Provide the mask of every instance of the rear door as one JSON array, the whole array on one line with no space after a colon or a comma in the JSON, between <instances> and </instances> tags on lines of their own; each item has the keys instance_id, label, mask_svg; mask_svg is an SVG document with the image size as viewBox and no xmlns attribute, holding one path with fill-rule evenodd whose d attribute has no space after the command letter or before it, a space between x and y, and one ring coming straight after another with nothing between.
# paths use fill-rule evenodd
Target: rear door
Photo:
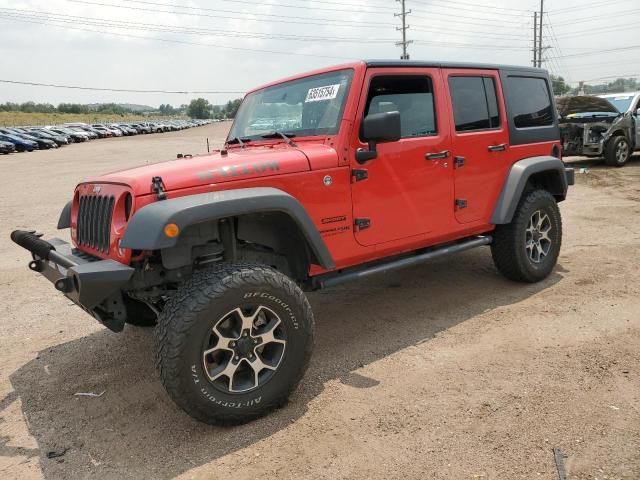
<instances>
[{"instance_id":1,"label":"rear door","mask_svg":"<svg viewBox=\"0 0 640 480\"><path fill-rule=\"evenodd\" d=\"M495 70L479 70L443 69L445 89L447 89L448 103L451 112L452 160L454 165L455 217L458 222L467 223L489 218L509 164L509 136L504 103L500 94L501 88L499 72Z\"/></svg>"},{"instance_id":2,"label":"rear door","mask_svg":"<svg viewBox=\"0 0 640 480\"><path fill-rule=\"evenodd\" d=\"M424 237L426 233L438 234L445 231L452 220L453 214L452 200L453 188L448 111L444 101L444 93L440 71L436 68L395 68L368 68L358 108L356 127L353 135L352 164L354 171L365 172L359 181L355 176L352 185L353 215L355 220L364 220L363 227L355 227L355 239L363 246L377 245L396 240ZM360 166L355 160L355 149L368 149L368 145L359 136L361 122L365 115L391 111L401 112L402 138L397 142L377 143L377 158Z\"/></svg>"}]
</instances>

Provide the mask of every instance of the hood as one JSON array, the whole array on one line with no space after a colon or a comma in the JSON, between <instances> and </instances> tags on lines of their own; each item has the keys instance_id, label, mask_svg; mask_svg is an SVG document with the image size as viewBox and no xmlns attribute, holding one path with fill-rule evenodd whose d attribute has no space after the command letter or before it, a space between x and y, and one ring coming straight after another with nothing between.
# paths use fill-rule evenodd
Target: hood
<instances>
[{"instance_id":1,"label":"hood","mask_svg":"<svg viewBox=\"0 0 640 480\"><path fill-rule=\"evenodd\" d=\"M169 191L211 184L215 184L255 178L301 172L310 170L309 160L303 148L293 148L279 144L274 145L254 146L243 149L233 147L225 155L218 151L207 154L186 157L114 172L87 180L82 183L118 183L130 186L135 195L143 195L152 193L151 185L153 177L161 176L165 191ZM337 155L333 149L324 146L324 149L333 151L336 166L338 162Z\"/></svg>"},{"instance_id":2,"label":"hood","mask_svg":"<svg viewBox=\"0 0 640 480\"><path fill-rule=\"evenodd\" d=\"M609 102L603 98L592 96L570 96L566 97L562 97L557 99L556 103L560 117L564 118L578 114L585 113L612 113L619 114L620 112Z\"/></svg>"}]
</instances>

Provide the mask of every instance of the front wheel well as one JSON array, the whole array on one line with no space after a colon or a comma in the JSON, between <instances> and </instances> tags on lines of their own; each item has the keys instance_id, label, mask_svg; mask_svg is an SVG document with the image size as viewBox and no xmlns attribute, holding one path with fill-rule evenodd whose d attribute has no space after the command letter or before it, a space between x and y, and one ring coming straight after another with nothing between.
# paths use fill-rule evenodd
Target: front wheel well
<instances>
[{"instance_id":1,"label":"front wheel well","mask_svg":"<svg viewBox=\"0 0 640 480\"><path fill-rule=\"evenodd\" d=\"M187 227L181 234L177 244L171 247L160 250L163 267L169 270L202 266L223 261L249 261L263 264L278 270L298 281L306 281L310 264L319 262L300 227L290 216L282 212L265 212L223 218L200 223Z\"/></svg>"}]
</instances>

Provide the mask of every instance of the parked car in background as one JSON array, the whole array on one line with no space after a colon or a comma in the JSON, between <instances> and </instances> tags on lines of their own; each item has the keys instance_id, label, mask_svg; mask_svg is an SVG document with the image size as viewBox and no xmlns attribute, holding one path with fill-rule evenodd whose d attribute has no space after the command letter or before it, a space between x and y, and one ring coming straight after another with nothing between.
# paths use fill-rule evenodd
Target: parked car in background
<instances>
[{"instance_id":1,"label":"parked car in background","mask_svg":"<svg viewBox=\"0 0 640 480\"><path fill-rule=\"evenodd\" d=\"M620 112L628 114L633 117L635 130L635 150L640 149L640 91L635 92L621 93L599 95L599 97L607 100L615 106Z\"/></svg>"},{"instance_id":2,"label":"parked car in background","mask_svg":"<svg viewBox=\"0 0 640 480\"><path fill-rule=\"evenodd\" d=\"M636 130L634 118L630 111L622 113L610 102L604 98L583 95L585 96L570 96L558 98L556 103L558 108L562 147L564 156L578 156L598 157L603 156L608 165L619 167L624 166L636 146Z\"/></svg>"},{"instance_id":3,"label":"parked car in background","mask_svg":"<svg viewBox=\"0 0 640 480\"><path fill-rule=\"evenodd\" d=\"M98 132L104 137L101 138L104 138L113 137L117 135L111 130L105 127L97 125L94 125L90 128L92 128Z\"/></svg>"},{"instance_id":4,"label":"parked car in background","mask_svg":"<svg viewBox=\"0 0 640 480\"><path fill-rule=\"evenodd\" d=\"M20 139L35 143L39 149L43 149L58 148L58 145L54 141L47 139L38 137L28 134L26 130L18 128L7 128L3 129L0 129L0 132L18 137Z\"/></svg>"},{"instance_id":5,"label":"parked car in background","mask_svg":"<svg viewBox=\"0 0 640 480\"><path fill-rule=\"evenodd\" d=\"M59 146L67 145L70 142L63 137L47 133L43 131L39 130L28 130L27 134L32 136L38 138L49 140L55 142Z\"/></svg>"},{"instance_id":6,"label":"parked car in background","mask_svg":"<svg viewBox=\"0 0 640 480\"><path fill-rule=\"evenodd\" d=\"M111 132L112 136L120 137L123 136L123 132L121 130L109 127L109 126L102 124L93 124L92 127L106 130L107 131Z\"/></svg>"},{"instance_id":7,"label":"parked car in background","mask_svg":"<svg viewBox=\"0 0 640 480\"><path fill-rule=\"evenodd\" d=\"M149 123L144 123L144 125L146 125L150 127L152 133L161 133L164 131L163 127L159 124L155 122L151 122Z\"/></svg>"},{"instance_id":8,"label":"parked car in background","mask_svg":"<svg viewBox=\"0 0 640 480\"><path fill-rule=\"evenodd\" d=\"M50 131L58 134L65 135L71 138L73 142L77 143L86 141L90 139L88 132L79 132L63 127L47 127L48 131Z\"/></svg>"},{"instance_id":9,"label":"parked car in background","mask_svg":"<svg viewBox=\"0 0 640 480\"><path fill-rule=\"evenodd\" d=\"M7 154L12 153L16 151L15 145L13 143L5 141L0 141L0 154Z\"/></svg>"},{"instance_id":10,"label":"parked car in background","mask_svg":"<svg viewBox=\"0 0 640 480\"><path fill-rule=\"evenodd\" d=\"M85 132L89 134L92 139L95 138L105 138L107 137L106 132L102 131L99 131L99 130L89 126L79 126L75 127L69 127L75 130Z\"/></svg>"},{"instance_id":11,"label":"parked car in background","mask_svg":"<svg viewBox=\"0 0 640 480\"><path fill-rule=\"evenodd\" d=\"M0 141L3 141L11 143L15 146L16 151L21 152L27 151L30 152L39 148L38 142L22 138L14 134L10 134L0 133Z\"/></svg>"},{"instance_id":12,"label":"parked car in background","mask_svg":"<svg viewBox=\"0 0 640 480\"><path fill-rule=\"evenodd\" d=\"M132 123L131 126L137 129L139 133L143 134L147 134L152 132L151 127L142 123Z\"/></svg>"}]
</instances>

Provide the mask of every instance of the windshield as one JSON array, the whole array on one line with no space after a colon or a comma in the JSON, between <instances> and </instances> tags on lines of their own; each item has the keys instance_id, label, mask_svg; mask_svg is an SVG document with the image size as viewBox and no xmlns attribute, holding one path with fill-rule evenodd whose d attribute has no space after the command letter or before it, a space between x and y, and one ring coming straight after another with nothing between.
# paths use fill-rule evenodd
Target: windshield
<instances>
[{"instance_id":1,"label":"windshield","mask_svg":"<svg viewBox=\"0 0 640 480\"><path fill-rule=\"evenodd\" d=\"M229 139L240 138L244 139L259 138L263 135L279 131L289 135L301 136L330 135L338 132L347 96L354 71L349 69L312 76L275 85L249 94L242 103L228 137Z\"/></svg>"},{"instance_id":2,"label":"windshield","mask_svg":"<svg viewBox=\"0 0 640 480\"><path fill-rule=\"evenodd\" d=\"M631 104L633 97L631 94L630 96L626 96L606 97L606 99L612 104L621 112L626 112L629 108Z\"/></svg>"}]
</instances>

